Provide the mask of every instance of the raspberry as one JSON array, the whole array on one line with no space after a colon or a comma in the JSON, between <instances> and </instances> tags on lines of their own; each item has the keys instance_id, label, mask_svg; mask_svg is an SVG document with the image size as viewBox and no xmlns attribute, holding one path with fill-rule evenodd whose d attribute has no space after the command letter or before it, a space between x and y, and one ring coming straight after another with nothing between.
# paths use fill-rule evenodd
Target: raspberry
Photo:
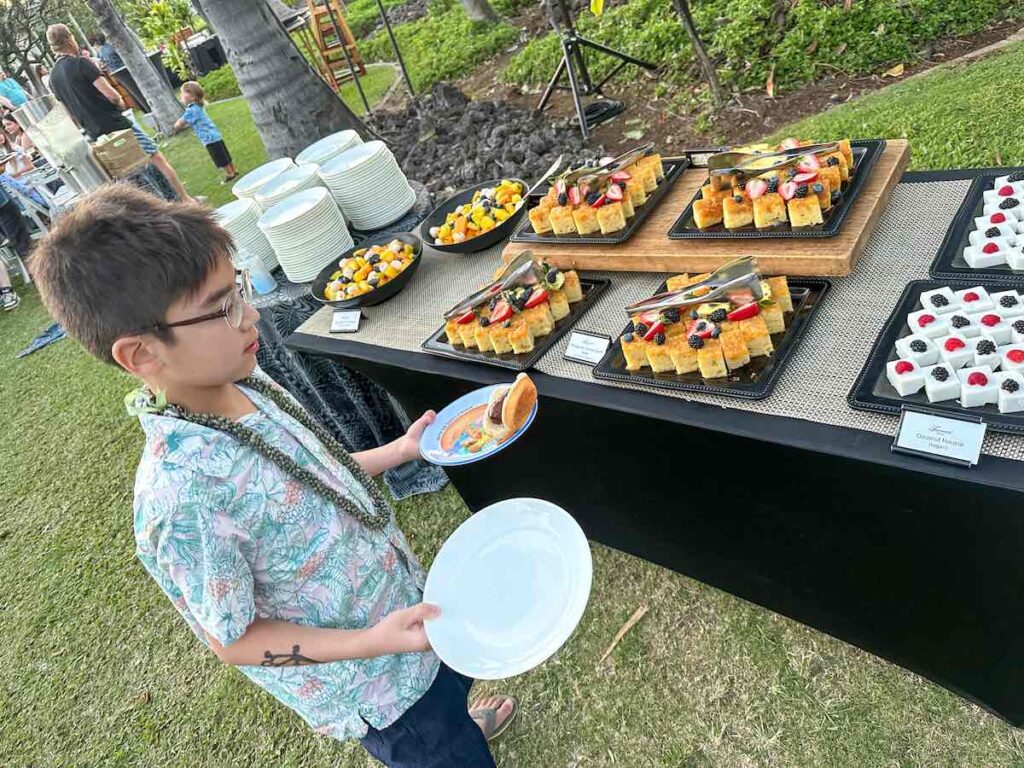
<instances>
[{"instance_id":1,"label":"raspberry","mask_svg":"<svg viewBox=\"0 0 1024 768\"><path fill-rule=\"evenodd\" d=\"M998 190L999 196L1003 197L1007 197L1013 194L1013 188L1009 185L1005 185Z\"/></svg>"},{"instance_id":2,"label":"raspberry","mask_svg":"<svg viewBox=\"0 0 1024 768\"><path fill-rule=\"evenodd\" d=\"M1016 349L1012 349L1007 352L1007 359L1012 362L1016 364L1024 363L1024 350Z\"/></svg>"},{"instance_id":3,"label":"raspberry","mask_svg":"<svg viewBox=\"0 0 1024 768\"><path fill-rule=\"evenodd\" d=\"M902 374L912 372L914 369L914 365L908 361L902 360L895 365L894 369L897 374Z\"/></svg>"},{"instance_id":4,"label":"raspberry","mask_svg":"<svg viewBox=\"0 0 1024 768\"><path fill-rule=\"evenodd\" d=\"M983 253L988 254L993 254L998 252L999 248L998 244L991 242L987 242L982 248Z\"/></svg>"},{"instance_id":5,"label":"raspberry","mask_svg":"<svg viewBox=\"0 0 1024 768\"><path fill-rule=\"evenodd\" d=\"M965 294L963 298L964 302L972 302L979 301L981 297L977 293L972 291Z\"/></svg>"},{"instance_id":6,"label":"raspberry","mask_svg":"<svg viewBox=\"0 0 1024 768\"><path fill-rule=\"evenodd\" d=\"M991 314L986 314L981 318L980 322L984 325L988 327L993 327L997 325L1001 322L1001 318L997 315Z\"/></svg>"},{"instance_id":7,"label":"raspberry","mask_svg":"<svg viewBox=\"0 0 1024 768\"><path fill-rule=\"evenodd\" d=\"M967 383L972 386L986 386L988 383L988 378L983 372L974 372L969 375Z\"/></svg>"},{"instance_id":8,"label":"raspberry","mask_svg":"<svg viewBox=\"0 0 1024 768\"><path fill-rule=\"evenodd\" d=\"M923 315L919 316L918 321L920 327L924 327L934 322L935 322L936 318L932 315L928 314Z\"/></svg>"},{"instance_id":9,"label":"raspberry","mask_svg":"<svg viewBox=\"0 0 1024 768\"><path fill-rule=\"evenodd\" d=\"M948 352L952 352L958 349L964 348L966 345L963 340L955 337L950 337L944 342L944 347Z\"/></svg>"}]
</instances>

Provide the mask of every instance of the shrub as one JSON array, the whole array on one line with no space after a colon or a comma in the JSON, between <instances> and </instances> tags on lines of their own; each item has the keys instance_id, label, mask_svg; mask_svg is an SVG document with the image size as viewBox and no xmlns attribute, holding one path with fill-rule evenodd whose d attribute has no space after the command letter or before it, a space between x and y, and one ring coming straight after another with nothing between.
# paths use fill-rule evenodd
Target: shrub
<instances>
[{"instance_id":1,"label":"shrub","mask_svg":"<svg viewBox=\"0 0 1024 768\"><path fill-rule=\"evenodd\" d=\"M439 81L459 76L472 70L475 65L497 53L517 39L518 31L507 23L470 22L456 0L432 0L429 13L426 17L394 28L395 35L415 90L421 92ZM385 31L379 31L359 46L365 61L393 61L394 54Z\"/></svg>"},{"instance_id":2,"label":"shrub","mask_svg":"<svg viewBox=\"0 0 1024 768\"><path fill-rule=\"evenodd\" d=\"M353 34L358 39L364 37L371 31L379 18L379 9L375 0L354 0L346 3L344 13L345 19ZM402 5L406 0L382 0L385 9Z\"/></svg>"},{"instance_id":3,"label":"shrub","mask_svg":"<svg viewBox=\"0 0 1024 768\"><path fill-rule=\"evenodd\" d=\"M198 81L203 88L208 102L218 101L242 95L230 64L213 71L202 77Z\"/></svg>"}]
</instances>

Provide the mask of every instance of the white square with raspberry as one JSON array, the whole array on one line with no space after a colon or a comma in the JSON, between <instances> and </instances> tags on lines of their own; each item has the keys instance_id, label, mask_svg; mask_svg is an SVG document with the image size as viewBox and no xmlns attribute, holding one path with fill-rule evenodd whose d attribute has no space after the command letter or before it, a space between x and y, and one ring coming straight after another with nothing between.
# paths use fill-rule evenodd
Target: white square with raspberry
<instances>
[{"instance_id":1,"label":"white square with raspberry","mask_svg":"<svg viewBox=\"0 0 1024 768\"><path fill-rule=\"evenodd\" d=\"M902 398L917 393L924 387L925 381L922 368L909 360L902 359L888 362L886 368L888 381Z\"/></svg>"},{"instance_id":2,"label":"white square with raspberry","mask_svg":"<svg viewBox=\"0 0 1024 768\"><path fill-rule=\"evenodd\" d=\"M997 204L1009 198L1019 199L1024 197L1024 186L1019 183L1008 183L996 184L992 190L986 190L983 194L983 200L985 204L993 203Z\"/></svg>"},{"instance_id":3,"label":"white square with raspberry","mask_svg":"<svg viewBox=\"0 0 1024 768\"><path fill-rule=\"evenodd\" d=\"M994 304L986 289L980 286L964 289L956 292L955 295L960 302L963 309L969 312L983 312L994 308Z\"/></svg>"},{"instance_id":4,"label":"white square with raspberry","mask_svg":"<svg viewBox=\"0 0 1024 768\"><path fill-rule=\"evenodd\" d=\"M933 340L922 334L913 334L900 338L895 343L896 351L900 358L912 361L920 367L932 365L938 361L939 357L938 349Z\"/></svg>"},{"instance_id":5,"label":"white square with raspberry","mask_svg":"<svg viewBox=\"0 0 1024 768\"><path fill-rule=\"evenodd\" d=\"M920 334L932 339L947 335L949 332L947 324L944 320L939 320L939 314L931 310L919 310L908 314L907 326L913 334Z\"/></svg>"},{"instance_id":6,"label":"white square with raspberry","mask_svg":"<svg viewBox=\"0 0 1024 768\"><path fill-rule=\"evenodd\" d=\"M941 363L923 369L925 380L925 391L929 401L933 403L954 399L960 396L960 381L952 367L945 363Z\"/></svg>"},{"instance_id":7,"label":"white square with raspberry","mask_svg":"<svg viewBox=\"0 0 1024 768\"><path fill-rule=\"evenodd\" d=\"M920 299L922 308L928 310L933 311L941 315L953 312L960 308L960 303L950 287L944 286L945 287L922 292Z\"/></svg>"},{"instance_id":8,"label":"white square with raspberry","mask_svg":"<svg viewBox=\"0 0 1024 768\"><path fill-rule=\"evenodd\" d=\"M969 367L957 372L960 383L960 401L962 406L968 408L979 407L989 404L997 404L999 388L993 370L988 366Z\"/></svg>"},{"instance_id":9,"label":"white square with raspberry","mask_svg":"<svg viewBox=\"0 0 1024 768\"><path fill-rule=\"evenodd\" d=\"M1010 343L1012 330L1011 324L997 312L993 311L970 316L972 321L981 329L981 337L992 339L999 346Z\"/></svg>"},{"instance_id":10,"label":"white square with raspberry","mask_svg":"<svg viewBox=\"0 0 1024 768\"><path fill-rule=\"evenodd\" d=\"M995 310L1004 318L1015 318L1024 316L1024 303L1017 291L1012 289L1007 291L997 292L990 295L994 305Z\"/></svg>"},{"instance_id":11,"label":"white square with raspberry","mask_svg":"<svg viewBox=\"0 0 1024 768\"><path fill-rule=\"evenodd\" d=\"M1007 263L1011 249L1001 248L995 243L990 242L982 246L969 246L963 249L963 260L971 267L975 269L989 268Z\"/></svg>"},{"instance_id":12,"label":"white square with raspberry","mask_svg":"<svg viewBox=\"0 0 1024 768\"><path fill-rule=\"evenodd\" d=\"M1012 233L1020 233L1020 222L1012 216L1008 216L1002 211L984 216L979 216L974 218L974 223L975 229L983 231L995 226L1007 226Z\"/></svg>"},{"instance_id":13,"label":"white square with raspberry","mask_svg":"<svg viewBox=\"0 0 1024 768\"><path fill-rule=\"evenodd\" d=\"M1021 206L1018 198L1006 198L998 202L985 203L983 207L983 215L990 215L998 212L1002 212L1008 216L1010 216L1019 221L1024 217L1024 208Z\"/></svg>"},{"instance_id":14,"label":"white square with raspberry","mask_svg":"<svg viewBox=\"0 0 1024 768\"><path fill-rule=\"evenodd\" d=\"M1005 371L1024 371L1024 344L1018 343L1003 347L998 350L1000 354L1000 367Z\"/></svg>"},{"instance_id":15,"label":"white square with raspberry","mask_svg":"<svg viewBox=\"0 0 1024 768\"><path fill-rule=\"evenodd\" d=\"M962 368L971 364L973 360L974 351L972 346L966 338L960 334L954 333L947 336L941 337L936 340L939 351L940 358L955 369Z\"/></svg>"},{"instance_id":16,"label":"white square with raspberry","mask_svg":"<svg viewBox=\"0 0 1024 768\"><path fill-rule=\"evenodd\" d=\"M994 374L999 387L998 398L998 408L1001 413L1010 413L1024 410L1024 374L1015 371L1011 372L998 372Z\"/></svg>"},{"instance_id":17,"label":"white square with raspberry","mask_svg":"<svg viewBox=\"0 0 1024 768\"><path fill-rule=\"evenodd\" d=\"M1024 248L1017 246L1005 252L1005 258L1006 262L1012 270L1019 271L1024 271Z\"/></svg>"}]
</instances>

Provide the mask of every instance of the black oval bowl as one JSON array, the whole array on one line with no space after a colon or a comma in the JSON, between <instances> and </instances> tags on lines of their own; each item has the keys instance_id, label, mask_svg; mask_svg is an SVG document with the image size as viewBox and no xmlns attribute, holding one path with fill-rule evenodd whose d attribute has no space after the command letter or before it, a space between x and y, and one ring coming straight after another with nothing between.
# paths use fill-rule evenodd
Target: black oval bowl
<instances>
[{"instance_id":1,"label":"black oval bowl","mask_svg":"<svg viewBox=\"0 0 1024 768\"><path fill-rule=\"evenodd\" d=\"M389 299L401 291L411 279L418 268L422 259L422 240L412 233L397 233L366 240L335 259L322 270L313 282L310 290L313 298L325 305L338 309L347 309L377 305ZM414 259L399 275L381 287L356 297L338 300L327 300L324 295L324 290L332 274L339 269L338 262L352 255L356 251L376 245L385 245L395 239L414 246Z\"/></svg>"},{"instance_id":2,"label":"black oval bowl","mask_svg":"<svg viewBox=\"0 0 1024 768\"><path fill-rule=\"evenodd\" d=\"M460 191L444 201L429 214L419 230L432 249L445 253L473 253L489 248L509 236L526 211L527 205L526 194L530 187L521 179L503 177L504 179L517 182L522 185L524 199L518 210L506 220L491 230L466 241L449 245L435 245L429 234L430 229L444 225L447 214L458 206L471 201L473 195L477 190L498 185L502 178L476 184Z\"/></svg>"}]
</instances>

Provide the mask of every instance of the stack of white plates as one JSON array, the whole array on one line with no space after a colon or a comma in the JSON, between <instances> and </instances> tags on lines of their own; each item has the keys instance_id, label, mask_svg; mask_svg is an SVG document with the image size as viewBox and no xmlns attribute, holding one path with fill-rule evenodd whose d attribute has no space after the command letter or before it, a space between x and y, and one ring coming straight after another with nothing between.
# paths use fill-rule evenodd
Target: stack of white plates
<instances>
[{"instance_id":1,"label":"stack of white plates","mask_svg":"<svg viewBox=\"0 0 1024 768\"><path fill-rule=\"evenodd\" d=\"M328 190L322 187L316 187L292 195L262 214L258 221L258 226L266 236L274 250L285 274L290 281L300 283L311 282L331 259L338 259L354 245L341 212Z\"/></svg>"},{"instance_id":2,"label":"stack of white plates","mask_svg":"<svg viewBox=\"0 0 1024 768\"><path fill-rule=\"evenodd\" d=\"M351 148L322 165L320 174L352 226L361 230L377 229L398 219L414 205L416 196L394 156L383 142L371 141Z\"/></svg>"},{"instance_id":3,"label":"stack of white plates","mask_svg":"<svg viewBox=\"0 0 1024 768\"><path fill-rule=\"evenodd\" d=\"M262 212L258 204L253 199L243 198L226 204L215 210L214 214L221 226L232 235L238 251L257 255L267 269L271 271L278 266L278 259L270 243L257 225L260 216Z\"/></svg>"},{"instance_id":4,"label":"stack of white plates","mask_svg":"<svg viewBox=\"0 0 1024 768\"><path fill-rule=\"evenodd\" d=\"M232 192L239 198L253 197L261 187L283 172L295 167L295 163L289 158L285 157L274 160L256 168L245 175L234 184Z\"/></svg>"},{"instance_id":5,"label":"stack of white plates","mask_svg":"<svg viewBox=\"0 0 1024 768\"><path fill-rule=\"evenodd\" d=\"M315 187L324 187L323 183L319 176L317 165L301 165L280 173L269 181L261 186L253 198L262 210L266 211L278 203L295 193Z\"/></svg>"},{"instance_id":6,"label":"stack of white plates","mask_svg":"<svg viewBox=\"0 0 1024 768\"><path fill-rule=\"evenodd\" d=\"M299 165L310 164L321 166L329 160L356 145L362 143L361 137L353 130L344 130L325 137L315 142L300 152L296 157L296 161Z\"/></svg>"}]
</instances>

